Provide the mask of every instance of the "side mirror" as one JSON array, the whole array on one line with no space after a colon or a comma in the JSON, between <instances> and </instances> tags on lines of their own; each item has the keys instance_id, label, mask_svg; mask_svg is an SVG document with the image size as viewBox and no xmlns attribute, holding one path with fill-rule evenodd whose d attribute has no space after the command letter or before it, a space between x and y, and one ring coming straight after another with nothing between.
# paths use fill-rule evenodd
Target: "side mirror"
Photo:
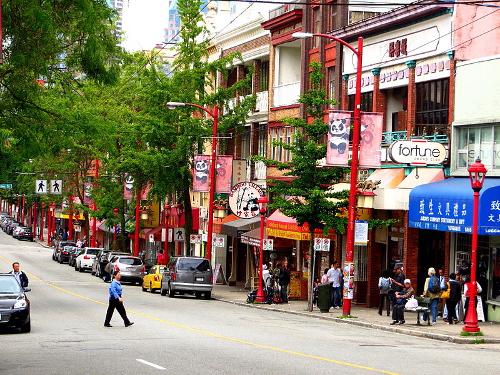
<instances>
[{"instance_id":1,"label":"side mirror","mask_svg":"<svg viewBox=\"0 0 500 375\"><path fill-rule=\"evenodd\" d=\"M26 292L30 292L31 290L31 288L23 288L23 291Z\"/></svg>"}]
</instances>

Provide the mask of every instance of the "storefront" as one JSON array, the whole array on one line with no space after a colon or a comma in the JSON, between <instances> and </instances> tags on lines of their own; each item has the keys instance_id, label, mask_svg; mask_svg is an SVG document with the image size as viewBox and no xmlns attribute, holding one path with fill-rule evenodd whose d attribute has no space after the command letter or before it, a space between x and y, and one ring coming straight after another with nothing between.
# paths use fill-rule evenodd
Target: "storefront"
<instances>
[{"instance_id":1,"label":"storefront","mask_svg":"<svg viewBox=\"0 0 500 375\"><path fill-rule=\"evenodd\" d=\"M421 231L436 233L435 231L452 233L450 247L450 260L449 269L453 271L467 269L470 265L473 201L473 196L469 178L451 178L440 182L419 186L410 193L409 227L417 228ZM477 275L483 290L481 296L486 305L486 318L491 321L500 321L500 178L486 178L480 196L479 219L478 234L479 232ZM440 236L434 235L428 237L436 239Z\"/></svg>"}]
</instances>

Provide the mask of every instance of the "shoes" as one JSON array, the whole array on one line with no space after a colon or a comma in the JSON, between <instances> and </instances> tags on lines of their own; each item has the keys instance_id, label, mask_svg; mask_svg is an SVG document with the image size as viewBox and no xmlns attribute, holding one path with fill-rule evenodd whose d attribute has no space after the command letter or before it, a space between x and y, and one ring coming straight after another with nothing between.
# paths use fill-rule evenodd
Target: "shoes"
<instances>
[{"instance_id":1,"label":"shoes","mask_svg":"<svg viewBox=\"0 0 500 375\"><path fill-rule=\"evenodd\" d=\"M379 315L382 316L382 312L378 312Z\"/></svg>"},{"instance_id":2,"label":"shoes","mask_svg":"<svg viewBox=\"0 0 500 375\"><path fill-rule=\"evenodd\" d=\"M399 322L399 325L401 325L405 324L405 321L403 320Z\"/></svg>"},{"instance_id":3,"label":"shoes","mask_svg":"<svg viewBox=\"0 0 500 375\"><path fill-rule=\"evenodd\" d=\"M394 320L394 321L390 323L390 325L394 325L398 324L398 321Z\"/></svg>"},{"instance_id":4,"label":"shoes","mask_svg":"<svg viewBox=\"0 0 500 375\"><path fill-rule=\"evenodd\" d=\"M112 325L110 324L104 324L104 327L112 327Z\"/></svg>"},{"instance_id":5,"label":"shoes","mask_svg":"<svg viewBox=\"0 0 500 375\"><path fill-rule=\"evenodd\" d=\"M390 316L390 313L387 313L387 316Z\"/></svg>"},{"instance_id":6,"label":"shoes","mask_svg":"<svg viewBox=\"0 0 500 375\"><path fill-rule=\"evenodd\" d=\"M433 326L436 325L436 322L431 322L432 327Z\"/></svg>"},{"instance_id":7,"label":"shoes","mask_svg":"<svg viewBox=\"0 0 500 375\"><path fill-rule=\"evenodd\" d=\"M339 306L335 306L334 309L339 309Z\"/></svg>"},{"instance_id":8,"label":"shoes","mask_svg":"<svg viewBox=\"0 0 500 375\"><path fill-rule=\"evenodd\" d=\"M126 327L132 326L134 323L135 322L128 322L130 323L126 323L125 326Z\"/></svg>"}]
</instances>

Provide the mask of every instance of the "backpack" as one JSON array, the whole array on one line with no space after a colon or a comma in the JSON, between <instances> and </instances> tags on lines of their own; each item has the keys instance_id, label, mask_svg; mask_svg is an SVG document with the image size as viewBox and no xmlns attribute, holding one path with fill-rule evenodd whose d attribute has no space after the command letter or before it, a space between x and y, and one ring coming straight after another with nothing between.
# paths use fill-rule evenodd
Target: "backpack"
<instances>
[{"instance_id":1,"label":"backpack","mask_svg":"<svg viewBox=\"0 0 500 375\"><path fill-rule=\"evenodd\" d=\"M380 291L384 294L388 293L388 292L391 288L391 286L390 279L381 278L380 289Z\"/></svg>"},{"instance_id":2,"label":"backpack","mask_svg":"<svg viewBox=\"0 0 500 375\"><path fill-rule=\"evenodd\" d=\"M436 276L431 276L429 281L428 290L430 293L437 294L441 291L440 282L438 277Z\"/></svg>"}]
</instances>

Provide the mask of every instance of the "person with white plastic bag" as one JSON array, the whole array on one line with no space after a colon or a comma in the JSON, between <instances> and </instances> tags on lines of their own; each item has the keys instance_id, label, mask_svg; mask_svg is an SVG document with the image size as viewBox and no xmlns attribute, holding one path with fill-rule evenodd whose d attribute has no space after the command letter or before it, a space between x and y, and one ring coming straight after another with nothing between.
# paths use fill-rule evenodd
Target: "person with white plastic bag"
<instances>
[{"instance_id":1,"label":"person with white plastic bag","mask_svg":"<svg viewBox=\"0 0 500 375\"><path fill-rule=\"evenodd\" d=\"M410 279L404 279L404 287L402 291L395 294L395 299L392 316L393 321L390 325L400 324L405 324L404 314L405 306L409 298L414 297L415 293L414 289L412 288Z\"/></svg>"}]
</instances>

